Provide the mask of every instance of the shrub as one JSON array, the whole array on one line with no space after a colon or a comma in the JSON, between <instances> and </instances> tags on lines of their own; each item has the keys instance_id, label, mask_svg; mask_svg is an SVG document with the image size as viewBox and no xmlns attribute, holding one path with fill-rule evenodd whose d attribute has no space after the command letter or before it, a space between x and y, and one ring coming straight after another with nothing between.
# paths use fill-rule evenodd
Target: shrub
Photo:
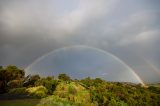
<instances>
[{"instance_id":1,"label":"shrub","mask_svg":"<svg viewBox=\"0 0 160 106\"><path fill-rule=\"evenodd\" d=\"M52 95L52 96L42 99L38 105L36 106L78 106L74 103L71 103L73 102L66 100L68 99L61 98L57 96Z\"/></svg>"},{"instance_id":2,"label":"shrub","mask_svg":"<svg viewBox=\"0 0 160 106\"><path fill-rule=\"evenodd\" d=\"M160 94L160 88L158 87L153 86L149 86L148 89L152 92L159 94Z\"/></svg>"},{"instance_id":3,"label":"shrub","mask_svg":"<svg viewBox=\"0 0 160 106\"><path fill-rule=\"evenodd\" d=\"M68 91L69 93L74 95L78 92L77 91L74 86L70 85L69 84Z\"/></svg>"},{"instance_id":4,"label":"shrub","mask_svg":"<svg viewBox=\"0 0 160 106\"><path fill-rule=\"evenodd\" d=\"M25 79L24 85L22 86L28 87L35 86L35 82L40 79L40 77L37 73L37 75L28 75Z\"/></svg>"},{"instance_id":5,"label":"shrub","mask_svg":"<svg viewBox=\"0 0 160 106\"><path fill-rule=\"evenodd\" d=\"M27 93L28 92L30 96L32 96L36 98L42 98L47 96L47 94L48 90L43 86L39 86L37 87L31 87L27 89Z\"/></svg>"},{"instance_id":6,"label":"shrub","mask_svg":"<svg viewBox=\"0 0 160 106\"><path fill-rule=\"evenodd\" d=\"M37 86L43 86L47 88L49 94L52 94L56 87L58 83L58 81L53 79L53 77L46 77L48 78L43 78L36 81L35 84Z\"/></svg>"},{"instance_id":7,"label":"shrub","mask_svg":"<svg viewBox=\"0 0 160 106\"><path fill-rule=\"evenodd\" d=\"M65 98L61 98L57 96L51 95L53 96L46 97L48 98L43 98L37 106L99 106L97 104L84 102L77 103L70 101Z\"/></svg>"},{"instance_id":8,"label":"shrub","mask_svg":"<svg viewBox=\"0 0 160 106\"><path fill-rule=\"evenodd\" d=\"M48 90L49 94L52 94L56 87L58 83L58 81L56 80L49 80L51 81L46 80L44 83L44 85Z\"/></svg>"},{"instance_id":9,"label":"shrub","mask_svg":"<svg viewBox=\"0 0 160 106\"><path fill-rule=\"evenodd\" d=\"M65 81L70 81L71 79L68 75L64 74L59 74L58 79Z\"/></svg>"},{"instance_id":10,"label":"shrub","mask_svg":"<svg viewBox=\"0 0 160 106\"><path fill-rule=\"evenodd\" d=\"M14 88L9 90L8 94L27 94L26 87L21 87L23 88Z\"/></svg>"}]
</instances>

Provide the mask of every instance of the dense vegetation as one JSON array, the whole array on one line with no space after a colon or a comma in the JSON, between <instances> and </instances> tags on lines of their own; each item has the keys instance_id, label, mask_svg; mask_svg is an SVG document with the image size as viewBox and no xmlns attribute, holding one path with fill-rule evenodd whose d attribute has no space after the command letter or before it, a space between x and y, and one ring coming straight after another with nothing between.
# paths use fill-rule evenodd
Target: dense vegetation
<instances>
[{"instance_id":1,"label":"dense vegetation","mask_svg":"<svg viewBox=\"0 0 160 106\"><path fill-rule=\"evenodd\" d=\"M64 74L59 74L58 79L56 79L52 76L45 77L42 78L38 75L29 75L25 78L25 71L20 69L15 66L8 66L6 67L0 67L0 92L3 93L15 95L28 95L34 98L41 98L41 99L40 103L36 105L39 106L160 106L160 87L158 86L152 85L148 85L148 87L145 87L140 84L135 84L127 82L108 82L103 80L99 78L92 79L89 77L86 78L81 80L75 80L71 79L68 75Z\"/></svg>"}]
</instances>

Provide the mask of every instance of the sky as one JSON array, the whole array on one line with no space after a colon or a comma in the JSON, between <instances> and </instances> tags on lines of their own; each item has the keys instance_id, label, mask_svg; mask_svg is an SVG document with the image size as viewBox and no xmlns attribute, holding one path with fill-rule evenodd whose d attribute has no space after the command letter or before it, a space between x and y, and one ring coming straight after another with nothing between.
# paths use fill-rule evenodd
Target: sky
<instances>
[{"instance_id":1,"label":"sky","mask_svg":"<svg viewBox=\"0 0 160 106\"><path fill-rule=\"evenodd\" d=\"M144 81L135 73L135 71L131 68L124 62L117 57L110 53L97 48L84 46L80 45L76 45L78 46L73 46L61 48L48 53L39 58L30 65L25 69L27 75L31 74L33 75L38 73L40 76L44 77L50 75L58 76L60 73L64 73L68 75L73 79L82 79L88 77L88 76L92 78L100 78L109 81L129 82L140 83L144 85Z\"/></svg>"},{"instance_id":2,"label":"sky","mask_svg":"<svg viewBox=\"0 0 160 106\"><path fill-rule=\"evenodd\" d=\"M0 65L4 66L9 65L16 65L20 67L25 68L29 65L34 61L47 53L60 48L78 45L82 45L97 48L108 52L114 55L123 61L129 66L133 69L145 80L156 81L160 81L160 47L159 49L160 41L160 20L160 1L158 0L90 0L19 0L0 0Z\"/></svg>"}]
</instances>

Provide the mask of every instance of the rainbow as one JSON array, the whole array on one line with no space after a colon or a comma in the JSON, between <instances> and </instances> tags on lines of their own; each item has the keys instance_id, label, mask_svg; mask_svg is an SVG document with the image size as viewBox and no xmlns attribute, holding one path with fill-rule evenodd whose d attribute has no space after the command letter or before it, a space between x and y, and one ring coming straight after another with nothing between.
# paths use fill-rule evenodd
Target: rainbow
<instances>
[{"instance_id":1,"label":"rainbow","mask_svg":"<svg viewBox=\"0 0 160 106\"><path fill-rule=\"evenodd\" d=\"M134 55L135 55L143 60L149 67L153 69L154 70L150 70L156 72L160 77L160 70L152 63L147 59L141 55L134 53Z\"/></svg>"},{"instance_id":2,"label":"rainbow","mask_svg":"<svg viewBox=\"0 0 160 106\"><path fill-rule=\"evenodd\" d=\"M69 48L78 48L83 49L85 47L86 48L93 49L100 52L110 56L119 62L127 68L134 76L137 80L139 82L144 86L145 86L145 84L138 74L129 66L123 61L119 58L111 53L108 52L94 47L90 47L81 45L76 45L78 46L71 46L58 49L52 51L42 56L36 60L27 67L24 69L29 71L32 66L43 59L47 56L51 54L59 51L60 50L65 50Z\"/></svg>"},{"instance_id":3,"label":"rainbow","mask_svg":"<svg viewBox=\"0 0 160 106\"><path fill-rule=\"evenodd\" d=\"M154 71L160 76L160 72L158 68L149 61L145 59L146 62L153 70Z\"/></svg>"}]
</instances>

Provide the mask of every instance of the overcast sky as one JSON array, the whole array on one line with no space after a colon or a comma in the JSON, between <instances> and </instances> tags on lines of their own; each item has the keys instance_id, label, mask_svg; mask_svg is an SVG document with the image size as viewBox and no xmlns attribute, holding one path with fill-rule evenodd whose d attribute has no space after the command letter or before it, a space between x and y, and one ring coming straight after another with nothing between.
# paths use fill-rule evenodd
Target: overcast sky
<instances>
[{"instance_id":1,"label":"overcast sky","mask_svg":"<svg viewBox=\"0 0 160 106\"><path fill-rule=\"evenodd\" d=\"M136 70L142 77L147 76L146 78L149 78L156 81L160 80L160 22L160 0L0 0L0 65L6 65L13 64L23 68L27 67L30 64L35 60L45 54L53 50L64 47L69 46L80 45L84 45L101 49L111 53L119 58L126 63L131 67Z\"/></svg>"}]
</instances>

